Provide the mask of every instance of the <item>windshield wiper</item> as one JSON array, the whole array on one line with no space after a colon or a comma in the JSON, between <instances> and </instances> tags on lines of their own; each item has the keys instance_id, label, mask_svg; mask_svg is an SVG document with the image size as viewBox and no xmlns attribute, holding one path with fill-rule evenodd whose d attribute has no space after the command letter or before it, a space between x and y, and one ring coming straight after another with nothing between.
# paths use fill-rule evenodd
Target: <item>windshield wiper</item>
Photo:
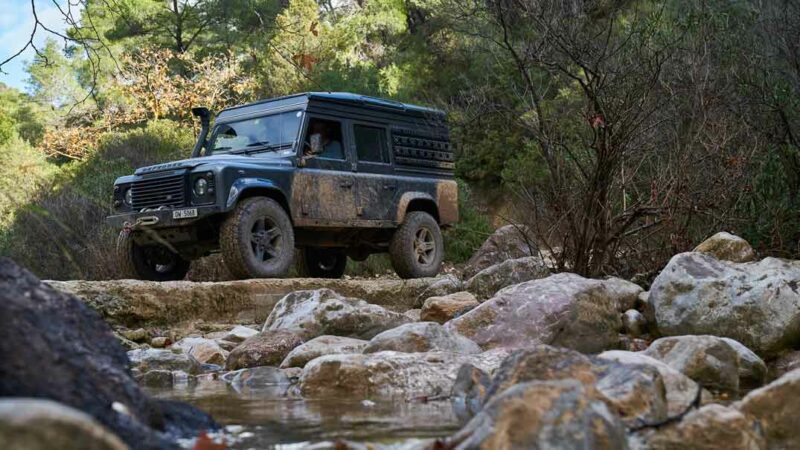
<instances>
[{"instance_id":1,"label":"windshield wiper","mask_svg":"<svg viewBox=\"0 0 800 450\"><path fill-rule=\"evenodd\" d=\"M274 144L270 145L265 143L254 143L252 144L248 144L248 147L252 146L259 145L259 147L253 148L246 148L233 151L228 153L235 154L248 154L260 152L274 151L292 144L288 143L280 144Z\"/></svg>"}]
</instances>

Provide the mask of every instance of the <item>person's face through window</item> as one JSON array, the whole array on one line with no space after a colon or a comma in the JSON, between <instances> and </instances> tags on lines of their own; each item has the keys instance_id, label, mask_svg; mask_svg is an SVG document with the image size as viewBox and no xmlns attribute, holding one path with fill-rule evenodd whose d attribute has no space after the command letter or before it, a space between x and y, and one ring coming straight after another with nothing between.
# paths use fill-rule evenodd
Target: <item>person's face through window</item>
<instances>
[{"instance_id":1,"label":"person's face through window","mask_svg":"<svg viewBox=\"0 0 800 450\"><path fill-rule=\"evenodd\" d=\"M330 131L328 125L323 122L315 122L313 126L312 133L315 134L319 134L321 138L323 144L327 143L330 139Z\"/></svg>"}]
</instances>

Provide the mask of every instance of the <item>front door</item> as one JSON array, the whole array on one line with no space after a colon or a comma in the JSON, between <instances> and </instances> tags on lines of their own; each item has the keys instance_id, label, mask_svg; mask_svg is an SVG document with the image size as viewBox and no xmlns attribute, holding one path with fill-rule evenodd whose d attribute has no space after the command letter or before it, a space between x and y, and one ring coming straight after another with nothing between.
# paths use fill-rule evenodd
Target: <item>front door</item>
<instances>
[{"instance_id":1,"label":"front door","mask_svg":"<svg viewBox=\"0 0 800 450\"><path fill-rule=\"evenodd\" d=\"M298 168L295 173L292 188L294 218L299 224L309 226L332 226L343 225L357 218L356 190L351 162L348 157L341 122L323 117L310 117L304 143L316 142L317 153L306 157L304 167Z\"/></svg>"}]
</instances>

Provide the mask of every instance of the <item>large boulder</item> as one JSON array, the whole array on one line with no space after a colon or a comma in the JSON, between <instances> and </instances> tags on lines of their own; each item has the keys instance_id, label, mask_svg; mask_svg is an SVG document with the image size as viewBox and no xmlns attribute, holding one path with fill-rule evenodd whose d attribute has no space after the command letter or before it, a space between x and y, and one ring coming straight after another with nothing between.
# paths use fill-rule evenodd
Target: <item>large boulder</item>
<instances>
[{"instance_id":1,"label":"large boulder","mask_svg":"<svg viewBox=\"0 0 800 450\"><path fill-rule=\"evenodd\" d=\"M324 355L343 354L359 354L367 345L369 341L345 337L324 335L317 337L294 348L285 358L279 367L286 368L294 367L303 368L310 361Z\"/></svg>"},{"instance_id":2,"label":"large boulder","mask_svg":"<svg viewBox=\"0 0 800 450\"><path fill-rule=\"evenodd\" d=\"M447 295L431 297L425 300L422 306L419 317L419 321L428 321L443 324L453 318L465 313L479 305L479 303L474 295L466 291L462 291Z\"/></svg>"},{"instance_id":3,"label":"large boulder","mask_svg":"<svg viewBox=\"0 0 800 450\"><path fill-rule=\"evenodd\" d=\"M470 278L482 270L506 260L538 255L538 247L530 237L530 233L526 227L513 225L506 225L496 230L471 257L466 264L463 272L465 278Z\"/></svg>"},{"instance_id":4,"label":"large boulder","mask_svg":"<svg viewBox=\"0 0 800 450\"><path fill-rule=\"evenodd\" d=\"M324 335L333 335L365 339L370 339L379 333L412 321L403 314L390 311L379 306L371 304L359 299L344 297L329 289L316 290L293 292L281 299L267 318L262 331L277 330L288 330L297 333L307 340Z\"/></svg>"},{"instance_id":5,"label":"large boulder","mask_svg":"<svg viewBox=\"0 0 800 450\"><path fill-rule=\"evenodd\" d=\"M800 262L770 258L766 258L758 262L740 263L721 261L704 253L683 253L673 257L652 284L649 296L655 310L659 332L666 336L689 335L713 335L735 339L762 357L772 357L800 343Z\"/></svg>"},{"instance_id":6,"label":"large boulder","mask_svg":"<svg viewBox=\"0 0 800 450\"><path fill-rule=\"evenodd\" d=\"M596 393L576 380L567 379L554 381L533 381L515 385L489 401L481 412L477 415L458 432L444 442L443 448L468 449L578 449L590 448L600 450L627 449L624 425Z\"/></svg>"},{"instance_id":7,"label":"large boulder","mask_svg":"<svg viewBox=\"0 0 800 450\"><path fill-rule=\"evenodd\" d=\"M4 450L49 450L53 449L70 450L125 450L129 448L115 435L89 415L68 406L49 400L26 398L0 398L0 442Z\"/></svg>"},{"instance_id":8,"label":"large boulder","mask_svg":"<svg viewBox=\"0 0 800 450\"><path fill-rule=\"evenodd\" d=\"M293 331L280 329L262 332L245 340L231 351L225 363L226 369L233 370L261 366L278 366L290 352L304 342L301 335Z\"/></svg>"},{"instance_id":9,"label":"large boulder","mask_svg":"<svg viewBox=\"0 0 800 450\"><path fill-rule=\"evenodd\" d=\"M210 339L195 337L188 337L177 342L171 347L179 349L186 353L202 364L207 364L224 365L229 352L225 350L215 341Z\"/></svg>"},{"instance_id":10,"label":"large boulder","mask_svg":"<svg viewBox=\"0 0 800 450\"><path fill-rule=\"evenodd\" d=\"M735 393L739 391L739 356L735 349L726 341L718 337L702 335L703 336L680 336L660 338L653 342L643 354L661 361L686 375L703 386L712 390L731 392Z\"/></svg>"},{"instance_id":11,"label":"large boulder","mask_svg":"<svg viewBox=\"0 0 800 450\"><path fill-rule=\"evenodd\" d=\"M598 358L614 361L625 364L653 366L661 375L665 389L665 396L667 403L667 412L669 417L678 416L688 410L700 397L702 393L701 388L698 384L688 377L675 369L660 361L645 355L643 353L617 350L611 350L599 354Z\"/></svg>"},{"instance_id":12,"label":"large boulder","mask_svg":"<svg viewBox=\"0 0 800 450\"><path fill-rule=\"evenodd\" d=\"M481 353L480 347L472 341L447 329L435 322L418 322L405 324L393 329L385 331L372 338L364 349L362 353L374 353L382 351L394 351L410 353L418 353L434 351L467 354L474 354Z\"/></svg>"},{"instance_id":13,"label":"large boulder","mask_svg":"<svg viewBox=\"0 0 800 450\"><path fill-rule=\"evenodd\" d=\"M414 397L429 398L449 395L460 366L469 363L489 373L494 370L499 361L496 354L468 355L438 352L422 353L405 353L390 351L368 354L346 354L322 356L313 360L306 365L300 378L299 389L302 395L308 397L325 397L358 396L367 398L374 397Z\"/></svg>"},{"instance_id":14,"label":"large boulder","mask_svg":"<svg viewBox=\"0 0 800 450\"><path fill-rule=\"evenodd\" d=\"M41 283L31 274L6 258L0 258L0 370L0 397L33 397L53 400L86 413L118 436L127 444L138 449L171 448L175 437L194 435L201 429L212 429L217 427L209 416L188 405L148 398L130 374L126 353L107 324L91 309L73 296L61 293Z\"/></svg>"},{"instance_id":15,"label":"large boulder","mask_svg":"<svg viewBox=\"0 0 800 450\"><path fill-rule=\"evenodd\" d=\"M719 232L704 241L696 247L693 251L709 254L717 259L733 262L741 263L754 261L756 258L756 253L747 241L742 238L726 232Z\"/></svg>"},{"instance_id":16,"label":"large boulder","mask_svg":"<svg viewBox=\"0 0 800 450\"><path fill-rule=\"evenodd\" d=\"M507 260L484 269L479 272L466 281L465 289L473 294L481 301L491 298L496 292L505 287L531 280L544 278L551 274L550 270L539 256L521 258Z\"/></svg>"},{"instance_id":17,"label":"large boulder","mask_svg":"<svg viewBox=\"0 0 800 450\"><path fill-rule=\"evenodd\" d=\"M761 388L751 391L739 402L735 406L744 413L758 420L767 440L769 449L781 449L800 448L800 430L797 403L796 399L800 398L800 370L796 370L786 374L780 378Z\"/></svg>"},{"instance_id":18,"label":"large boulder","mask_svg":"<svg viewBox=\"0 0 800 450\"><path fill-rule=\"evenodd\" d=\"M716 450L720 449L731 450L758 450L767 448L763 434L757 422L736 409L717 404L709 404L688 413L679 421L675 421L656 428L647 429L635 434L632 438L632 448L655 449Z\"/></svg>"},{"instance_id":19,"label":"large boulder","mask_svg":"<svg viewBox=\"0 0 800 450\"><path fill-rule=\"evenodd\" d=\"M561 273L543 279L529 281L502 289L494 297L467 313L448 322L445 326L473 340L484 349L499 347L524 347L537 344L545 344L565 347L588 353L593 353L616 347L619 342L619 332L622 327L620 316L622 311L630 309L642 289L635 284L616 278L604 280L587 279L575 274Z\"/></svg>"}]
</instances>

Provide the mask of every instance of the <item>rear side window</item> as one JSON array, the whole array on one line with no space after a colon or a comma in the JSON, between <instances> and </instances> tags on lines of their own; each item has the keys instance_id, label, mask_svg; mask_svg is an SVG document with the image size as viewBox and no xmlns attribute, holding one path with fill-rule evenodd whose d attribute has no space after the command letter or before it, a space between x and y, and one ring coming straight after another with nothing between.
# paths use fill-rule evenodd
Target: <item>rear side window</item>
<instances>
[{"instance_id":1,"label":"rear side window","mask_svg":"<svg viewBox=\"0 0 800 450\"><path fill-rule=\"evenodd\" d=\"M362 162L389 163L388 148L385 129L380 127L367 126L363 125L354 125L354 134L358 160Z\"/></svg>"}]
</instances>

